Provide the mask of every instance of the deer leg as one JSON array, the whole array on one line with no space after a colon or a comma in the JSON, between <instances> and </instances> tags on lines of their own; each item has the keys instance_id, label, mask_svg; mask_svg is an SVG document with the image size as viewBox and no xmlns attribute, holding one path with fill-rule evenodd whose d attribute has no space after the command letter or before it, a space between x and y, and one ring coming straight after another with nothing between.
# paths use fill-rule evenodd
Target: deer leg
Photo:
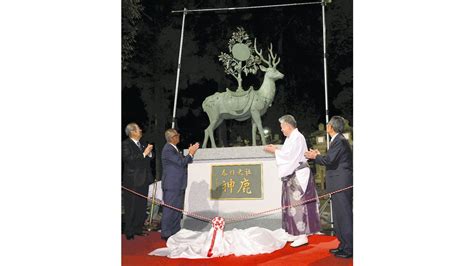
<instances>
[{"instance_id":1,"label":"deer leg","mask_svg":"<svg viewBox=\"0 0 474 266\"><path fill-rule=\"evenodd\" d=\"M203 148L207 148L207 142L209 138L211 141L211 147L214 148L215 148L215 146L213 134L214 126L215 122L211 121L209 125L205 130L205 135L203 144Z\"/></svg>"},{"instance_id":2,"label":"deer leg","mask_svg":"<svg viewBox=\"0 0 474 266\"><path fill-rule=\"evenodd\" d=\"M202 148L206 148L207 142L209 138L208 128L207 127L204 131L205 134L203 143Z\"/></svg>"},{"instance_id":3,"label":"deer leg","mask_svg":"<svg viewBox=\"0 0 474 266\"><path fill-rule=\"evenodd\" d=\"M211 148L215 148L215 145L213 133L214 129L215 121L210 121L210 122L209 126L205 129L205 135L203 144L203 148L206 148L207 146L207 142L209 138L211 142Z\"/></svg>"},{"instance_id":4,"label":"deer leg","mask_svg":"<svg viewBox=\"0 0 474 266\"><path fill-rule=\"evenodd\" d=\"M215 125L214 127L215 123L212 124L208 127L210 128L209 133L210 140L211 144L211 148L216 148L216 146L213 131L214 133Z\"/></svg>"},{"instance_id":5,"label":"deer leg","mask_svg":"<svg viewBox=\"0 0 474 266\"><path fill-rule=\"evenodd\" d=\"M208 139L211 139L211 147L215 147L212 144L214 141L212 133L214 129L213 127L215 123L216 122L211 122L209 126L205 129L205 135L203 144L203 148L205 148L207 147L207 143Z\"/></svg>"},{"instance_id":6,"label":"deer leg","mask_svg":"<svg viewBox=\"0 0 474 266\"><path fill-rule=\"evenodd\" d=\"M209 138L209 132L212 132L213 128L212 130L213 121L215 121L211 115L207 114L210 122L209 126L204 130L204 132L205 134L203 143L202 148L207 148L207 142Z\"/></svg>"},{"instance_id":7,"label":"deer leg","mask_svg":"<svg viewBox=\"0 0 474 266\"><path fill-rule=\"evenodd\" d=\"M253 111L252 114L252 120L256 122L255 123L257 127L260 134L261 139L262 143L262 145L266 145L266 142L263 130L261 119L259 111Z\"/></svg>"},{"instance_id":8,"label":"deer leg","mask_svg":"<svg viewBox=\"0 0 474 266\"><path fill-rule=\"evenodd\" d=\"M211 146L212 148L216 148L216 146L213 132L214 132L215 129L222 123L223 119L219 119L219 120L213 123L212 123L209 127L213 126L212 127L209 133L210 134Z\"/></svg>"},{"instance_id":9,"label":"deer leg","mask_svg":"<svg viewBox=\"0 0 474 266\"><path fill-rule=\"evenodd\" d=\"M252 117L251 121L252 119L252 146L256 146L256 134L257 126L254 120L253 119Z\"/></svg>"},{"instance_id":10,"label":"deer leg","mask_svg":"<svg viewBox=\"0 0 474 266\"><path fill-rule=\"evenodd\" d=\"M204 131L205 134L202 148L207 148L207 143L210 137L211 139L211 147L214 148L216 144L212 145L213 141L214 143L213 134L213 130L215 129L215 125L218 119L219 118L212 114L214 113L213 112L207 113L209 120L209 125Z\"/></svg>"}]
</instances>

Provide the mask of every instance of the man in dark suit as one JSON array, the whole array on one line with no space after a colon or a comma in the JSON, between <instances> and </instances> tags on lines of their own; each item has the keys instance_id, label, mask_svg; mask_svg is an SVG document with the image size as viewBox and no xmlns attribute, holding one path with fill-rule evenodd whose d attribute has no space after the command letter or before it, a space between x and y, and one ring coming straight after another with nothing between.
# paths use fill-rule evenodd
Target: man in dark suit
<instances>
[{"instance_id":1,"label":"man in dark suit","mask_svg":"<svg viewBox=\"0 0 474 266\"><path fill-rule=\"evenodd\" d=\"M123 183L125 187L147 197L149 184L153 182L153 177L150 162L153 155L152 153L153 145L149 144L145 147L140 141L142 135L142 131L136 123L131 123L126 126L125 131L128 138L122 142L122 159L124 164L123 175ZM124 206L125 212L124 216L125 222L125 232L127 240L133 239L135 235L146 235L143 231L143 227L146 216L146 212L147 200L128 191L124 191Z\"/></svg>"},{"instance_id":2,"label":"man in dark suit","mask_svg":"<svg viewBox=\"0 0 474 266\"><path fill-rule=\"evenodd\" d=\"M326 166L326 175L327 191L331 192L348 187L353 185L353 168L352 151L348 142L342 134L344 127L344 119L339 116L333 116L325 128L331 137L330 145L326 156L321 156L318 150L312 150L305 152L305 157L309 159L314 159L315 163ZM347 190L333 194L331 198L333 206L333 212L335 233L340 243L338 248L329 250L336 255L335 256L343 258L348 258L352 257L353 247L353 221L352 206L353 192L351 188Z\"/></svg>"},{"instance_id":3,"label":"man in dark suit","mask_svg":"<svg viewBox=\"0 0 474 266\"><path fill-rule=\"evenodd\" d=\"M184 196L187 183L187 165L193 161L193 157L196 151L199 147L199 142L189 146L189 154L185 156L182 155L176 145L180 142L180 134L174 129L169 129L165 131L165 138L167 142L163 148L161 157L163 170L162 181L163 199L164 203L183 210L184 204ZM182 213L165 206L164 205L161 223L161 238L167 240L172 235L178 232L181 228L180 221L181 223Z\"/></svg>"}]
</instances>

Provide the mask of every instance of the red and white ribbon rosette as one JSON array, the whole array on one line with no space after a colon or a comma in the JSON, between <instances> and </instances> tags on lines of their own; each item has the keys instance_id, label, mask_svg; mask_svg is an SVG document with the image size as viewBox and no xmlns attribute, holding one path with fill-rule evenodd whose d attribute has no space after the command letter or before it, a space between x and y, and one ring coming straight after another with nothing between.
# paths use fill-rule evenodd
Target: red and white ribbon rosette
<instances>
[{"instance_id":1,"label":"red and white ribbon rosette","mask_svg":"<svg viewBox=\"0 0 474 266\"><path fill-rule=\"evenodd\" d=\"M220 217L214 217L212 220L212 227L213 233L211 244L209 250L207 254L207 257L211 257L213 254L212 252L214 245L216 237L217 231L220 230L222 231L222 239L223 237L224 232L223 230L225 225L225 221L224 218Z\"/></svg>"}]
</instances>

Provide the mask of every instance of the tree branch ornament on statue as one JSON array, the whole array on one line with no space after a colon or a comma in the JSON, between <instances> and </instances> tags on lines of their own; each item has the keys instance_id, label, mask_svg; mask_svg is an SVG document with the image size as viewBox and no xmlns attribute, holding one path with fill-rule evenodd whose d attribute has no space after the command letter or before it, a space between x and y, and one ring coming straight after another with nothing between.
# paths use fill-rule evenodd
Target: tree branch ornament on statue
<instances>
[{"instance_id":1,"label":"tree branch ornament on statue","mask_svg":"<svg viewBox=\"0 0 474 266\"><path fill-rule=\"evenodd\" d=\"M244 121L251 118L252 122L252 145L256 147L256 130L258 129L263 146L266 144L261 118L272 104L275 94L275 81L285 77L275 68L281 60L273 52L272 44L270 44L269 53L266 60L262 54L262 50L257 50L256 38L252 46L252 42L243 28L239 27L237 32L234 32L232 37L229 42L229 51L232 55L225 53L219 54L219 59L223 64L225 69L225 73L231 75L237 80L238 84L236 91L232 91L227 88L225 92L218 92L207 97L202 103L202 107L209 117L210 124L205 130L205 135L202 148L206 148L208 139L210 139L212 148L216 148L213 131L225 120L232 119L239 121ZM263 82L258 90L254 90L252 86L247 90L242 90L242 70L246 76L250 73L255 75L259 69L265 73ZM267 67L263 66L262 63L266 63Z\"/></svg>"}]
</instances>

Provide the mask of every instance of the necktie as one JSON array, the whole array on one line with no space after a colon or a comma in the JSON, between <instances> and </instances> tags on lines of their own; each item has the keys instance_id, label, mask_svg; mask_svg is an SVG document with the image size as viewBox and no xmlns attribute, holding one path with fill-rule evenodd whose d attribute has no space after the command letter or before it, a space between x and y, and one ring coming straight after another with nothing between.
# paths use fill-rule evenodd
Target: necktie
<instances>
[{"instance_id":1,"label":"necktie","mask_svg":"<svg viewBox=\"0 0 474 266\"><path fill-rule=\"evenodd\" d=\"M143 150L141 143L138 141L137 140L137 145L142 152Z\"/></svg>"},{"instance_id":2,"label":"necktie","mask_svg":"<svg viewBox=\"0 0 474 266\"><path fill-rule=\"evenodd\" d=\"M182 153L180 153L182 152L178 150L180 149L176 149L180 157L183 158L184 157Z\"/></svg>"}]
</instances>

